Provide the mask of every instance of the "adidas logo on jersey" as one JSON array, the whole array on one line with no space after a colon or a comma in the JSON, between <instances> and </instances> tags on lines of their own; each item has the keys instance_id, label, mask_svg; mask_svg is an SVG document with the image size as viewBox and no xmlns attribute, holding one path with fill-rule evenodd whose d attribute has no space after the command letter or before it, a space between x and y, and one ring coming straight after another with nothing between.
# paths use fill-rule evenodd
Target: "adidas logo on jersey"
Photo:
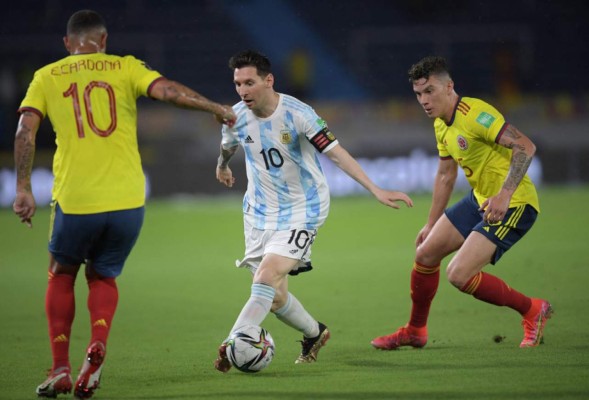
<instances>
[{"instance_id":1,"label":"adidas logo on jersey","mask_svg":"<svg viewBox=\"0 0 589 400\"><path fill-rule=\"evenodd\" d=\"M245 143L254 143L254 141L251 137L251 136L248 135L245 140Z\"/></svg>"}]
</instances>

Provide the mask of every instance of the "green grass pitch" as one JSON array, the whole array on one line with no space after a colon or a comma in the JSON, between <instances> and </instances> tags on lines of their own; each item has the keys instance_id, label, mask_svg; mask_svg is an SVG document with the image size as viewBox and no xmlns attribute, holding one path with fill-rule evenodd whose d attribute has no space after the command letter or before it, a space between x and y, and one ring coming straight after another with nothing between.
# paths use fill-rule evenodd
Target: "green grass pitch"
<instances>
[{"instance_id":1,"label":"green grass pitch","mask_svg":"<svg viewBox=\"0 0 589 400\"><path fill-rule=\"evenodd\" d=\"M390 210L368 197L334 198L328 222L319 232L313 251L314 271L290 279L290 289L314 316L328 325L333 335L314 365L294 365L302 336L269 314L263 325L275 339L277 353L269 368L257 374L246 374L233 370L224 375L212 367L219 343L224 339L250 292L250 274L232 265L244 253L240 197L148 202L144 229L119 281L120 300L110 337L101 388L96 392L95 399L446 399L589 399L589 257L587 250L589 188L550 187L540 190L542 212L533 230L496 265L486 269L524 293L549 299L556 310L545 331L545 344L535 349L518 349L522 334L519 316L511 310L482 303L452 288L443 275L429 322L430 339L426 348L383 352L373 349L368 342L375 336L389 333L406 322L410 310L409 275L413 260L415 236L424 223L429 209L430 195L414 195L414 209ZM9 209L0 210L0 399L35 399L34 389L43 379L51 361L44 309L47 261L46 243L50 211L38 210L32 231L23 226ZM72 334L70 354L73 370L79 369L89 337L85 279L81 273L76 284L77 313ZM501 344L493 341L496 334L506 338Z\"/></svg>"}]
</instances>

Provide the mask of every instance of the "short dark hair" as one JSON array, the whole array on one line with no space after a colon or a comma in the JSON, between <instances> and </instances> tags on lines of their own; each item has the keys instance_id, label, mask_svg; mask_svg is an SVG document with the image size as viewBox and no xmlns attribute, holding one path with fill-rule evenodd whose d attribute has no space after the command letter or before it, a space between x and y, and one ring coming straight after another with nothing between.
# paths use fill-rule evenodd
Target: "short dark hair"
<instances>
[{"instance_id":1,"label":"short dark hair","mask_svg":"<svg viewBox=\"0 0 589 400\"><path fill-rule=\"evenodd\" d=\"M67 25L67 35L74 34L75 35L83 33L93 29L102 28L106 30L106 25L104 20L101 15L96 12L92 10L81 10L74 13L69 19Z\"/></svg>"},{"instance_id":2,"label":"short dark hair","mask_svg":"<svg viewBox=\"0 0 589 400\"><path fill-rule=\"evenodd\" d=\"M263 54L259 52L252 50L246 50L233 55L230 59L228 64L230 69L232 70L249 66L257 68L257 74L262 77L264 77L271 73L272 73L270 60Z\"/></svg>"},{"instance_id":3,"label":"short dark hair","mask_svg":"<svg viewBox=\"0 0 589 400\"><path fill-rule=\"evenodd\" d=\"M429 56L422 59L411 67L408 72L409 76L409 81L412 82L423 78L428 79L432 75L446 75L450 78L450 75L446 60L445 58L438 56Z\"/></svg>"}]
</instances>

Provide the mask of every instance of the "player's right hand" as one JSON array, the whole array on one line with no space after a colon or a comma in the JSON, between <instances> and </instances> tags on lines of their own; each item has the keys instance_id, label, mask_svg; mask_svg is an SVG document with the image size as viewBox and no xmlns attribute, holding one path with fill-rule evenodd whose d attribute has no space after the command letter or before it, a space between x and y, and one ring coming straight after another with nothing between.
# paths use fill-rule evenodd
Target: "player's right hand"
<instances>
[{"instance_id":1,"label":"player's right hand","mask_svg":"<svg viewBox=\"0 0 589 400\"><path fill-rule=\"evenodd\" d=\"M13 204L13 210L18 217L20 218L21 222L27 225L27 227L32 228L32 217L34 216L36 209L36 204L32 193L28 192L18 192L16 196L15 200Z\"/></svg>"},{"instance_id":2,"label":"player's right hand","mask_svg":"<svg viewBox=\"0 0 589 400\"><path fill-rule=\"evenodd\" d=\"M419 232L418 234L415 242L416 248L420 246L425 240L431 231L433 227L428 224L426 224Z\"/></svg>"},{"instance_id":3,"label":"player's right hand","mask_svg":"<svg viewBox=\"0 0 589 400\"><path fill-rule=\"evenodd\" d=\"M217 166L216 171L216 177L218 181L224 184L224 185L228 187L232 187L235 181L235 178L233 177L231 169L228 166L223 168Z\"/></svg>"}]
</instances>

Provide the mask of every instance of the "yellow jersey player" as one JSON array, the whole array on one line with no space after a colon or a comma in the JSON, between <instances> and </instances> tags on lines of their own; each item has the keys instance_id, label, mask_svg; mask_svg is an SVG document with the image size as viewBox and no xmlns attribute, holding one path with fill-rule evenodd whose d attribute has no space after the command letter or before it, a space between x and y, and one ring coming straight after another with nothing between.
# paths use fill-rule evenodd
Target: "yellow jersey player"
<instances>
[{"instance_id":1,"label":"yellow jersey player","mask_svg":"<svg viewBox=\"0 0 589 400\"><path fill-rule=\"evenodd\" d=\"M421 347L426 345L428 336L427 323L431 303L438 288L440 263L448 255L457 252L448 264L446 273L450 282L461 291L490 304L509 307L521 314L524 336L519 347L536 347L542 340L545 323L553 312L549 301L529 297L515 290L498 277L482 271L487 264L493 264L532 227L540 209L535 187L526 173L536 149L531 140L506 120L494 107L479 99L462 97L455 92L445 59L438 57L426 57L410 68L409 76L418 101L428 116L434 119L434 128L440 160L435 178L432 202L427 222L418 234L416 241L416 255L411 275L411 291L412 307L409 322L392 334L376 338L370 343L378 349L391 350L404 346ZM458 168L462 169L472 189L463 199L446 209L456 180Z\"/></svg>"},{"instance_id":2,"label":"yellow jersey player","mask_svg":"<svg viewBox=\"0 0 589 400\"><path fill-rule=\"evenodd\" d=\"M37 70L19 109L21 114L16 134L14 150L17 174L17 192L13 210L28 227L35 212L35 201L30 187L36 135L42 118L49 117L55 132L57 148L53 165L54 183L49 247L50 259L46 306L53 363L49 377L36 389L39 397L51 397L74 390L75 398L90 399L98 385L106 352L107 339L117 304L118 291L115 279L121 273L125 261L138 237L144 217L145 183L137 142L137 99L141 96L148 96L180 107L210 112L221 122L231 125L236 121L232 108L211 101L180 83L168 80L141 61L131 56L122 57L106 54L107 30L102 17L94 11L82 9L69 18L64 44L70 55ZM72 385L69 351L70 334L75 311L74 283L81 264L85 264L85 273L89 288L88 304L91 320L91 338L77 381Z\"/></svg>"}]
</instances>

